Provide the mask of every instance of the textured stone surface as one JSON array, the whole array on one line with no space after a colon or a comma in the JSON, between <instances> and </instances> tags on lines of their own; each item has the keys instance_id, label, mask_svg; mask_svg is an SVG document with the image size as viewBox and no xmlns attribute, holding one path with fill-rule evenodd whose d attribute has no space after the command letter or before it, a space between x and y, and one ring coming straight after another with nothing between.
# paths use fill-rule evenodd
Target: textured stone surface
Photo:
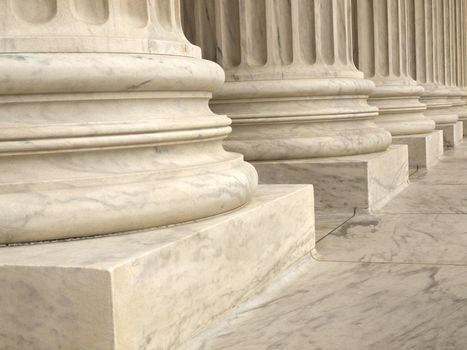
<instances>
[{"instance_id":1,"label":"textured stone surface","mask_svg":"<svg viewBox=\"0 0 467 350\"><path fill-rule=\"evenodd\" d=\"M391 132L392 136L404 136L410 139L413 135L430 133L435 127L435 123L424 115L427 106L419 101L424 89L409 76L409 59L410 55L407 35L409 6L407 1L389 0L386 1L356 1L356 10L358 41L358 68L365 73L365 77L375 82L376 88L370 95L370 104L377 106L380 114L377 120L377 124Z\"/></svg>"},{"instance_id":2,"label":"textured stone surface","mask_svg":"<svg viewBox=\"0 0 467 350\"><path fill-rule=\"evenodd\" d=\"M210 105L216 113L225 114L232 118L233 133L225 141L226 149L244 154L247 161L270 161L353 155L385 151L391 142L390 134L373 123L378 109L367 104L367 98L375 86L371 81L363 79L363 74L354 66L352 54L351 0L272 1L252 0L227 2L210 0L202 1L183 0L186 14L184 19L187 36L195 43L202 46L204 57L219 63L226 70L226 84L215 93Z\"/></svg>"},{"instance_id":3,"label":"textured stone surface","mask_svg":"<svg viewBox=\"0 0 467 350\"><path fill-rule=\"evenodd\" d=\"M119 236L114 235L92 239L0 248L0 348L20 350L91 349L95 350L136 349L171 349L214 321L224 313L262 287L288 266L309 252L315 245L312 186L285 185L281 186L261 186L251 203L238 211L199 222Z\"/></svg>"},{"instance_id":4,"label":"textured stone surface","mask_svg":"<svg viewBox=\"0 0 467 350\"><path fill-rule=\"evenodd\" d=\"M307 258L292 268L263 293L238 308L216 326L188 342L181 350L214 350L221 349L244 350L288 349L359 350L365 349L406 350L410 349L457 350L467 348L467 328L466 324L467 298L467 214L441 212L448 207L459 208L459 198L463 198L465 185L453 183L446 176L444 185L439 183L439 175L430 175L448 168L455 178L465 177L466 145L461 145L457 150L448 152L431 172L425 172L424 178L412 177L413 184L377 214L370 215L357 213L353 218L337 220L336 213L318 212L328 218L323 223L329 233L318 242L311 258ZM445 193L443 197L438 196L428 197L423 193ZM465 165L455 168L455 164ZM317 227L320 219L317 215Z\"/></svg>"},{"instance_id":5,"label":"textured stone surface","mask_svg":"<svg viewBox=\"0 0 467 350\"><path fill-rule=\"evenodd\" d=\"M463 122L461 121L457 121L456 123L449 125L441 125L436 128L443 131L444 145L445 148L450 148L455 147L460 144L463 138Z\"/></svg>"},{"instance_id":6,"label":"textured stone surface","mask_svg":"<svg viewBox=\"0 0 467 350\"><path fill-rule=\"evenodd\" d=\"M456 145L455 138L451 134L451 130L459 119L464 117L466 111L465 102L461 98L462 92L454 87L456 74L462 75L461 71L455 62L455 57L459 55L459 59L466 54L457 49L464 45L455 43L454 34L456 26L461 24L456 22L456 11L461 17L463 12L463 6L459 1L456 5L451 1L432 0L422 1L417 0L408 9L409 21L415 24L407 27L409 42L411 61L409 72L413 78L425 88L421 101L427 105L426 115L435 121L437 129L445 131L445 145L452 147ZM464 84L460 81L456 81L460 85ZM453 7L457 5L457 11Z\"/></svg>"},{"instance_id":7,"label":"textured stone surface","mask_svg":"<svg viewBox=\"0 0 467 350\"><path fill-rule=\"evenodd\" d=\"M436 130L428 134L422 135L416 135L409 137L400 136L398 137L393 137L393 144L405 144L408 146L409 162L409 167L411 170L420 168L431 169L436 164L437 164L444 151L443 146L443 132L440 130Z\"/></svg>"},{"instance_id":8,"label":"textured stone surface","mask_svg":"<svg viewBox=\"0 0 467 350\"><path fill-rule=\"evenodd\" d=\"M35 2L29 7L16 0L1 0L0 59L0 223L0 244L78 237L115 233L179 223L224 213L242 206L250 200L257 183L256 171L240 155L223 151L222 141L231 131L229 118L214 114L207 105L213 91L223 85L224 73L218 65L200 58L200 50L187 41L181 29L179 0L171 0L153 3L103 0L93 1L47 0Z\"/></svg>"},{"instance_id":9,"label":"textured stone surface","mask_svg":"<svg viewBox=\"0 0 467 350\"><path fill-rule=\"evenodd\" d=\"M332 262L319 262L307 259L259 297L244 305L216 328L181 348L181 350L207 350L230 349L240 350L301 349L347 350L378 349L392 350L431 349L456 350L467 346L467 325L465 321L467 291L465 277L467 267L406 264L372 264Z\"/></svg>"},{"instance_id":10,"label":"textured stone surface","mask_svg":"<svg viewBox=\"0 0 467 350\"><path fill-rule=\"evenodd\" d=\"M393 145L387 151L378 153L348 157L340 157L303 160L252 162L258 172L260 183L310 183L314 184L317 207L376 209L384 204L396 195L408 185L408 178L407 145Z\"/></svg>"},{"instance_id":11,"label":"textured stone surface","mask_svg":"<svg viewBox=\"0 0 467 350\"><path fill-rule=\"evenodd\" d=\"M431 171L419 172L410 177L413 185L379 213L374 215L357 215L333 230L325 239L321 240L317 248L317 256L326 261L347 261L444 264L467 265L467 217L465 207L465 193L467 182L466 174L467 148L465 143L452 151L447 152L439 164Z\"/></svg>"}]
</instances>

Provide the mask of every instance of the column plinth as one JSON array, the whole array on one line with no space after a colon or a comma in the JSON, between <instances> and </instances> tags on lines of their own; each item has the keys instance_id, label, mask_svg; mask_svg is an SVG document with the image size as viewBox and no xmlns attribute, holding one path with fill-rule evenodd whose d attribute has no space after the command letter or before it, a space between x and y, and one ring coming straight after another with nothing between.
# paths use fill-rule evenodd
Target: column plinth
<instances>
[{"instance_id":1,"label":"column plinth","mask_svg":"<svg viewBox=\"0 0 467 350\"><path fill-rule=\"evenodd\" d=\"M241 155L223 151L222 140L232 131L228 117L215 115L207 106L213 90L222 85L224 74L218 65L200 59L200 50L187 41L181 29L178 1L151 2L47 0L25 8L21 1L4 1L0 45L0 163L4 169L0 175L0 244L110 234L184 222L224 213L244 205L251 197L257 181L255 169L244 162Z\"/></svg>"},{"instance_id":2,"label":"column plinth","mask_svg":"<svg viewBox=\"0 0 467 350\"><path fill-rule=\"evenodd\" d=\"M392 139L390 133L375 124L377 108L368 104L368 96L374 88L374 83L363 78L363 74L353 64L351 0L268 1L264 0L228 1L203 0L194 2L187 0L183 2L185 12L184 25L188 38L202 48L204 57L221 64L226 73L226 82L222 88L216 91L210 105L215 113L226 114L232 119L233 133L223 142L228 150L242 153L258 169L260 182L275 183L314 183L318 206L354 206L373 207L382 197L379 191L372 201L367 177L357 179L362 185L365 200L357 200L350 192L350 178L342 179L342 188L335 190L348 193L343 200L330 191L323 172L343 173L352 163L365 168L367 160L380 153L384 157ZM387 187L391 194L401 183L402 175ZM297 168L295 175L286 169Z\"/></svg>"}]
</instances>

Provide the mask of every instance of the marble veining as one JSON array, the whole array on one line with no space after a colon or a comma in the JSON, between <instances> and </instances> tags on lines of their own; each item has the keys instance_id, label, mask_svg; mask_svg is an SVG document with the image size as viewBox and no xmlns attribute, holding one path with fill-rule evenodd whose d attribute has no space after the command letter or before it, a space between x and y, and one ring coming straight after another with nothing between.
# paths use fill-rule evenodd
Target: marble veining
<instances>
[{"instance_id":1,"label":"marble veining","mask_svg":"<svg viewBox=\"0 0 467 350\"><path fill-rule=\"evenodd\" d=\"M216 113L228 115L232 120L233 131L224 143L227 149L244 154L247 161L272 161L359 155L385 151L391 143L390 134L382 128L376 127L374 119L377 115L377 108L368 105L367 98L375 86L371 81L363 79L362 73L356 70L352 55L351 0L267 1L263 0L229 1L202 1L182 0L185 15L183 21L189 39L201 47L205 57L220 64L226 71L226 84L215 92L210 105Z\"/></svg>"},{"instance_id":2,"label":"marble veining","mask_svg":"<svg viewBox=\"0 0 467 350\"><path fill-rule=\"evenodd\" d=\"M295 185L260 186L252 201L238 211L187 224L158 229L87 239L5 247L0 248L0 349L31 350L53 350L173 349L200 330L219 320L224 313L266 287L270 281L292 264L310 252L314 245L313 191L311 186Z\"/></svg>"},{"instance_id":3,"label":"marble veining","mask_svg":"<svg viewBox=\"0 0 467 350\"><path fill-rule=\"evenodd\" d=\"M357 155L349 157L341 157L280 161L265 161L252 163L258 172L260 183L313 183L316 195L316 206L322 208L356 208L368 210L375 210L383 205L406 187L408 183L407 145L391 145L386 152L373 153L368 155Z\"/></svg>"},{"instance_id":4,"label":"marble veining","mask_svg":"<svg viewBox=\"0 0 467 350\"><path fill-rule=\"evenodd\" d=\"M418 263L435 264L448 264L467 265L467 215L462 214L386 214L358 215L340 226L318 243L315 255L317 259L325 261L351 261L374 262Z\"/></svg>"},{"instance_id":5,"label":"marble veining","mask_svg":"<svg viewBox=\"0 0 467 350\"><path fill-rule=\"evenodd\" d=\"M467 214L467 185L452 186L450 185L439 185L430 187L421 183L413 183L405 191L381 210L383 213L406 214L412 213L441 214Z\"/></svg>"},{"instance_id":6,"label":"marble veining","mask_svg":"<svg viewBox=\"0 0 467 350\"><path fill-rule=\"evenodd\" d=\"M412 185L378 213L373 215L357 215L335 227L333 232L320 241L314 254L317 259L325 261L384 262L467 265L467 215L465 214L464 193L466 189L465 174L467 170L465 163L467 156L465 143L457 149L446 153L440 163L430 171L418 171L411 177Z\"/></svg>"},{"instance_id":7,"label":"marble veining","mask_svg":"<svg viewBox=\"0 0 467 350\"><path fill-rule=\"evenodd\" d=\"M336 262L317 262L309 257L260 296L243 305L215 328L186 344L179 350L281 350L285 349L362 350L382 349L387 350L460 350L467 347L467 267L424 265L346 263Z\"/></svg>"},{"instance_id":8,"label":"marble veining","mask_svg":"<svg viewBox=\"0 0 467 350\"><path fill-rule=\"evenodd\" d=\"M257 174L254 168L243 160L243 156L225 151L221 142L231 131L231 121L226 115L215 115L208 106L213 92L223 84L224 74L220 66L187 51L189 45L181 27L178 0L149 1L150 23L137 35L126 26L115 23L109 24L117 33L102 28L111 20L132 17L142 3L137 2L130 6L127 1L79 0L36 1L28 8L16 1L11 9L30 17L38 10L36 20L56 13L57 19L43 24L25 23L9 13L8 0L0 0L0 23L0 164L0 244L95 236L168 225L200 219L238 209L249 201L257 185ZM155 45L151 50L113 51L109 46L124 37L126 28L147 45ZM76 24L74 14L89 24L92 29ZM33 30L34 40L30 42L24 26ZM90 37L81 41L73 30ZM99 40L105 40L109 45L99 45ZM79 42L75 47L69 35Z\"/></svg>"},{"instance_id":9,"label":"marble veining","mask_svg":"<svg viewBox=\"0 0 467 350\"><path fill-rule=\"evenodd\" d=\"M319 239L311 255L289 270L263 293L234 310L220 323L185 344L179 350L241 349L254 350L278 349L365 350L383 349L388 350L464 350L467 346L467 215L463 213L465 185L453 183L447 176L445 184L438 184L446 165L454 179L463 177L467 170L464 166L454 167L467 161L466 144L447 153L431 172L413 175L410 186L384 207L372 214L321 209L317 211L316 222Z\"/></svg>"}]
</instances>

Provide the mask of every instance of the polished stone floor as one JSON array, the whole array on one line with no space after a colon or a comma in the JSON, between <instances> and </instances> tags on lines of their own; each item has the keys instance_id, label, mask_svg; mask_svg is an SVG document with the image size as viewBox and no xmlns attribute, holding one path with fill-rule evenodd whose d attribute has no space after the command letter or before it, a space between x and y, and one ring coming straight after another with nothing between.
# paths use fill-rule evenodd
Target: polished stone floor
<instances>
[{"instance_id":1,"label":"polished stone floor","mask_svg":"<svg viewBox=\"0 0 467 350\"><path fill-rule=\"evenodd\" d=\"M430 350L467 350L467 141L453 151L448 151L438 165L428 173L419 171L411 177L412 184L395 199L377 213L371 215L350 212L317 214L317 246L314 252L285 274L265 291L233 311L222 321L185 345L183 349L200 349L221 350L225 349L258 350L288 349L335 350L399 350L411 349Z\"/></svg>"}]
</instances>

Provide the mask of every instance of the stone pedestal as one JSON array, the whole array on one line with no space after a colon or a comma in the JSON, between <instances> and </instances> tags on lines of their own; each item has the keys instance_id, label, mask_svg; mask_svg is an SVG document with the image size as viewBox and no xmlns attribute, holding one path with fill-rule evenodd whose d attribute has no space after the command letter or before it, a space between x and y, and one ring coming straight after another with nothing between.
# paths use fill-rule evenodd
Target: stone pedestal
<instances>
[{"instance_id":1,"label":"stone pedestal","mask_svg":"<svg viewBox=\"0 0 467 350\"><path fill-rule=\"evenodd\" d=\"M232 133L224 142L226 149L244 154L246 160L258 167L267 164L286 164L304 161L309 164L310 174L323 163L340 165L340 158L347 157L346 162L360 166L360 155L369 159L375 154L386 151L391 142L390 134L374 122L377 112L377 107L368 105L367 100L374 87L371 81L363 79L363 74L356 69L352 55L352 33L351 0L274 1L254 0L238 1L184 0L184 20L187 36L203 50L204 57L220 63L226 72L226 83L215 94L210 106L216 113L227 114L232 120ZM259 182L283 182L290 183L298 180L282 167L275 167L275 172L284 171L272 177L263 172ZM333 186L323 177L302 173L300 183L312 183L318 188ZM354 179L362 189L374 185L369 174ZM333 191L318 191L319 203L334 203L332 197L324 198ZM394 168L402 168L407 160L392 158ZM342 195L351 198L352 187L341 186ZM391 180L389 174L381 174L383 183ZM361 201L352 201L347 204L359 206Z\"/></svg>"},{"instance_id":2,"label":"stone pedestal","mask_svg":"<svg viewBox=\"0 0 467 350\"><path fill-rule=\"evenodd\" d=\"M279 161L264 161L252 163L257 170L261 181L265 183L313 183L315 191L315 204L317 208L355 208L372 211L380 208L389 201L408 185L408 174L409 174L407 145L392 145L387 151L363 155L341 157ZM402 164L401 159L406 159Z\"/></svg>"},{"instance_id":3,"label":"stone pedestal","mask_svg":"<svg viewBox=\"0 0 467 350\"><path fill-rule=\"evenodd\" d=\"M462 121L458 121L454 124L443 126L439 126L438 128L443 131L444 139L444 147L447 148L451 148L455 147L462 142L463 138L464 128L463 122Z\"/></svg>"},{"instance_id":4,"label":"stone pedestal","mask_svg":"<svg viewBox=\"0 0 467 350\"><path fill-rule=\"evenodd\" d=\"M269 186L261 186L252 201L237 212L193 223L124 235L113 235L101 238L0 248L0 348L20 350L79 350L173 349L263 287L288 266L311 251L315 243L312 187L299 185Z\"/></svg>"},{"instance_id":5,"label":"stone pedestal","mask_svg":"<svg viewBox=\"0 0 467 350\"><path fill-rule=\"evenodd\" d=\"M432 132L424 135L416 135L408 137L401 136L393 137L393 144L406 144L411 152L409 150L409 165L411 171L421 168L430 169L437 164L444 151L443 140L443 130L436 130Z\"/></svg>"},{"instance_id":6,"label":"stone pedestal","mask_svg":"<svg viewBox=\"0 0 467 350\"><path fill-rule=\"evenodd\" d=\"M379 108L380 115L376 123L392 133L394 143L404 143L408 145L409 155L409 163L411 168L423 167L433 162L428 153L420 150L434 149L438 146L436 135L430 135L435 128L435 122L426 116L426 105L419 100L425 90L409 76L409 66L408 25L407 20L408 2L393 0L385 1L360 1L356 3L357 15L358 36L356 40L358 44L358 50L356 54L358 58L358 68L364 72L366 78L373 80L377 88L371 93L369 103Z\"/></svg>"}]
</instances>

